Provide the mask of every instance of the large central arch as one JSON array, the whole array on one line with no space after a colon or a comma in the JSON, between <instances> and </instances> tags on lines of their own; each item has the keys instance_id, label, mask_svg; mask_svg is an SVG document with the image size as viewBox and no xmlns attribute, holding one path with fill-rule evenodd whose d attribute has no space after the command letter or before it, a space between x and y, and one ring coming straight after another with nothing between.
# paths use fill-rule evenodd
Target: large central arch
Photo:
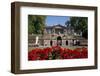
<instances>
[{"instance_id":1,"label":"large central arch","mask_svg":"<svg viewBox=\"0 0 100 76\"><path fill-rule=\"evenodd\" d=\"M57 39L57 45L63 46L62 45L62 40L61 36L58 36Z\"/></svg>"}]
</instances>

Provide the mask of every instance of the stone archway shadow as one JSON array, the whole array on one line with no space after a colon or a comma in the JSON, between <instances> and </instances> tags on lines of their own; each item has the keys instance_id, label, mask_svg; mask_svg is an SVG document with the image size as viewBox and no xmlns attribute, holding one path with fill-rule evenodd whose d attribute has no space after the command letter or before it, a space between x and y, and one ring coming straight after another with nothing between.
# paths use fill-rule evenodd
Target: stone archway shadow
<instances>
[{"instance_id":1,"label":"stone archway shadow","mask_svg":"<svg viewBox=\"0 0 100 76\"><path fill-rule=\"evenodd\" d=\"M57 38L57 45L63 46L62 45L62 38L63 37L59 36Z\"/></svg>"}]
</instances>

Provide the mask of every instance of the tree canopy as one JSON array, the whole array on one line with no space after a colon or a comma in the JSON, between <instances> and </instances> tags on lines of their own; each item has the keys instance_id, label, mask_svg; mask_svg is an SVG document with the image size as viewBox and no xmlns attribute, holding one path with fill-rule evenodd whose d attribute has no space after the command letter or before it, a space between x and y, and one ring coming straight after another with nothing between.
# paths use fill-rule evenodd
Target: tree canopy
<instances>
[{"instance_id":1,"label":"tree canopy","mask_svg":"<svg viewBox=\"0 0 100 76\"><path fill-rule=\"evenodd\" d=\"M70 20L65 22L65 25L68 27L73 27L76 32L82 32L82 36L86 38L87 38L87 36L88 32L87 34L88 26L88 21L87 17L70 17Z\"/></svg>"},{"instance_id":2,"label":"tree canopy","mask_svg":"<svg viewBox=\"0 0 100 76\"><path fill-rule=\"evenodd\" d=\"M46 16L38 15L28 15L28 33L30 34L34 33L35 34L42 34L44 30L45 24L45 22Z\"/></svg>"}]
</instances>

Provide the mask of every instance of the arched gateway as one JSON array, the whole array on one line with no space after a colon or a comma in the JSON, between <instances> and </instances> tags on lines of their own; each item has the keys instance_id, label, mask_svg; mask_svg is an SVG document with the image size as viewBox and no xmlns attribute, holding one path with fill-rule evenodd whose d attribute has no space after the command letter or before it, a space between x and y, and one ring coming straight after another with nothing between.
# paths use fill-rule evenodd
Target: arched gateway
<instances>
[{"instance_id":1,"label":"arched gateway","mask_svg":"<svg viewBox=\"0 0 100 76\"><path fill-rule=\"evenodd\" d=\"M63 46L62 45L62 40L61 36L58 36L57 39L57 45Z\"/></svg>"}]
</instances>

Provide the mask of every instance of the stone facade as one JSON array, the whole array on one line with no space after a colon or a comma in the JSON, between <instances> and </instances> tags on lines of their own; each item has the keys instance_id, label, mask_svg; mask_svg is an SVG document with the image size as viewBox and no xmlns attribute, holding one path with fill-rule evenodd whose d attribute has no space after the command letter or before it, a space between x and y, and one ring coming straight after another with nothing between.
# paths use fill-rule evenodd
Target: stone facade
<instances>
[{"instance_id":1,"label":"stone facade","mask_svg":"<svg viewBox=\"0 0 100 76\"><path fill-rule=\"evenodd\" d=\"M70 27L70 28L63 26L59 24L57 25L49 26L45 27L44 34L42 35L38 35L39 39L38 42L39 46L54 46L59 45L64 46L69 45L73 45L73 43L74 43L76 39L79 39L77 37L81 38L79 37L81 37L81 33L79 34L76 33L73 28ZM31 37L29 36L28 40L29 38L29 43L35 44L36 40L37 39L35 39L37 35L31 35Z\"/></svg>"}]
</instances>

